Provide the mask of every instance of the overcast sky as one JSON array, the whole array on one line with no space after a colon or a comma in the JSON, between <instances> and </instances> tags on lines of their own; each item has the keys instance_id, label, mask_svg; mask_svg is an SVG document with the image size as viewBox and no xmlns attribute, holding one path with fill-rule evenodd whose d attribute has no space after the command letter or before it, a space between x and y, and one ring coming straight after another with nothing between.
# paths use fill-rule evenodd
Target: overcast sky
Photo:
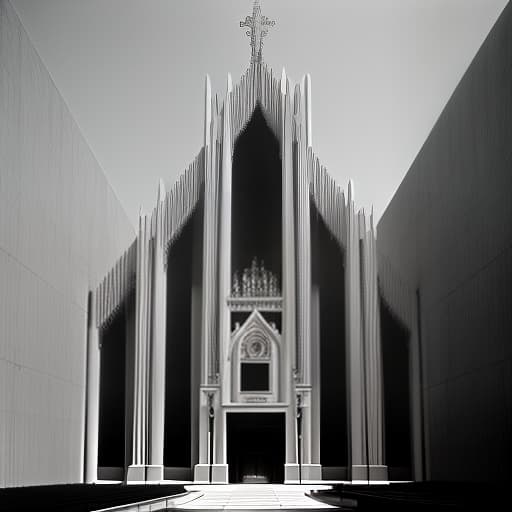
<instances>
[{"instance_id":1,"label":"overcast sky","mask_svg":"<svg viewBox=\"0 0 512 512\"><path fill-rule=\"evenodd\" d=\"M205 73L211 76L213 90L224 96L228 71L236 82L248 66L250 58L249 39L238 23L253 11L251 0L11 0L34 44L130 218L136 223L140 204L148 212L155 204L159 177L170 186L198 152L202 144ZM369 209L373 203L376 216L380 217L449 98L504 6L507 0L261 0L262 13L277 22L266 39L263 59L279 74L284 66L293 83L309 72L312 76L313 148L323 163L344 189L350 177L354 182L357 205Z\"/></svg>"}]
</instances>

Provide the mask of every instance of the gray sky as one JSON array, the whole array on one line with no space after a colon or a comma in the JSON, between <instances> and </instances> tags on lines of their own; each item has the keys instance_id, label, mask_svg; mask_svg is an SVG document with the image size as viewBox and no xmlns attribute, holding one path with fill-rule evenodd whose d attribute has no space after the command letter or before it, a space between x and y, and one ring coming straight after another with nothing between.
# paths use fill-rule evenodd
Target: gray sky
<instances>
[{"instance_id":1,"label":"gray sky","mask_svg":"<svg viewBox=\"0 0 512 512\"><path fill-rule=\"evenodd\" d=\"M204 76L210 73L213 90L223 95L228 71L236 82L248 66L250 55L249 39L238 23L252 12L252 0L11 0L29 35L133 223L137 222L139 204L147 211L154 206L160 176L169 187L199 151L202 143ZM376 216L380 217L449 98L507 1L493 0L261 0L262 13L277 22L265 41L264 60L279 74L284 66L294 84L308 71L312 77L313 146L318 157L344 189L350 177L354 182L357 205L369 209L373 203Z\"/></svg>"}]
</instances>

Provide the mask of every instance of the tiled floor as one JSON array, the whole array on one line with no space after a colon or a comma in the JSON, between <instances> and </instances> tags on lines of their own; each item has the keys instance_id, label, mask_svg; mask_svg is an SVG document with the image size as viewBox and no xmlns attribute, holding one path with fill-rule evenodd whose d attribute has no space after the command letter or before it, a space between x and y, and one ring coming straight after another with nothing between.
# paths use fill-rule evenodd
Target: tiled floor
<instances>
[{"instance_id":1,"label":"tiled floor","mask_svg":"<svg viewBox=\"0 0 512 512\"><path fill-rule=\"evenodd\" d=\"M236 484L232 485L186 485L188 491L198 490L204 493L201 497L179 507L184 509L203 510L211 509L216 510L278 509L321 509L336 508L307 497L305 493L315 489L326 489L331 486L319 485L291 485L269 484Z\"/></svg>"}]
</instances>

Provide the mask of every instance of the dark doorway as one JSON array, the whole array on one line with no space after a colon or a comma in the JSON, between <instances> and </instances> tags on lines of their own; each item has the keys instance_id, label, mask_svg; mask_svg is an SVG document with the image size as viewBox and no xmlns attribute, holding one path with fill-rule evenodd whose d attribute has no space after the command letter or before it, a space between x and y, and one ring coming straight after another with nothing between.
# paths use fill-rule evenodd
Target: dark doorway
<instances>
[{"instance_id":1,"label":"dark doorway","mask_svg":"<svg viewBox=\"0 0 512 512\"><path fill-rule=\"evenodd\" d=\"M285 413L227 413L227 453L229 469L229 483L283 483L284 479L285 447Z\"/></svg>"}]
</instances>

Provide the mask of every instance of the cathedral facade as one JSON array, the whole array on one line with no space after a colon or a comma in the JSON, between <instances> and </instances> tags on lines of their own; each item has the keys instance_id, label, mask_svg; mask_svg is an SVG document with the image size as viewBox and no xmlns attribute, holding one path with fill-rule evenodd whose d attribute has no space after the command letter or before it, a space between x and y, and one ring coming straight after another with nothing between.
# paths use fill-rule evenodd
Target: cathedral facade
<instances>
[{"instance_id":1,"label":"cathedral facade","mask_svg":"<svg viewBox=\"0 0 512 512\"><path fill-rule=\"evenodd\" d=\"M386 480L388 476L384 458L382 362L374 219L355 207L351 182L345 192L334 182L312 149L311 82L309 74L293 87L284 71L278 77L262 62L262 40L274 22L263 16L256 0L252 15L239 24L248 30L252 51L250 67L237 84L228 76L225 98L212 97L209 77L205 83L204 143L196 158L169 192L160 182L156 206L149 214L140 213L138 236L89 297L85 479L89 482L104 479L120 479L129 482L176 480L219 483L236 482L298 482L323 480Z\"/></svg>"}]
</instances>

